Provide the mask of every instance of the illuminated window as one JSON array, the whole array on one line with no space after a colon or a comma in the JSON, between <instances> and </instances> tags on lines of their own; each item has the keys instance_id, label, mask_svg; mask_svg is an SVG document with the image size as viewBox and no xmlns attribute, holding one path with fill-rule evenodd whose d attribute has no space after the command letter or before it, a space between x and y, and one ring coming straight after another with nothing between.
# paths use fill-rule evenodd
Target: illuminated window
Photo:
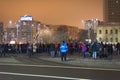
<instances>
[{"instance_id":1,"label":"illuminated window","mask_svg":"<svg viewBox=\"0 0 120 80\"><path fill-rule=\"evenodd\" d=\"M110 14L114 15L116 13L113 12Z\"/></svg>"},{"instance_id":2,"label":"illuminated window","mask_svg":"<svg viewBox=\"0 0 120 80\"><path fill-rule=\"evenodd\" d=\"M102 32L103 31L99 30L99 34L102 34Z\"/></svg>"},{"instance_id":3,"label":"illuminated window","mask_svg":"<svg viewBox=\"0 0 120 80\"><path fill-rule=\"evenodd\" d=\"M113 30L110 30L111 35L113 32Z\"/></svg>"},{"instance_id":4,"label":"illuminated window","mask_svg":"<svg viewBox=\"0 0 120 80\"><path fill-rule=\"evenodd\" d=\"M108 34L108 30L105 30L105 33Z\"/></svg>"},{"instance_id":5,"label":"illuminated window","mask_svg":"<svg viewBox=\"0 0 120 80\"><path fill-rule=\"evenodd\" d=\"M116 38L115 41L118 42L118 38Z\"/></svg>"},{"instance_id":6,"label":"illuminated window","mask_svg":"<svg viewBox=\"0 0 120 80\"><path fill-rule=\"evenodd\" d=\"M113 42L113 38L110 38L110 41Z\"/></svg>"},{"instance_id":7,"label":"illuminated window","mask_svg":"<svg viewBox=\"0 0 120 80\"><path fill-rule=\"evenodd\" d=\"M115 33L116 34L118 34L118 30L116 28Z\"/></svg>"},{"instance_id":8,"label":"illuminated window","mask_svg":"<svg viewBox=\"0 0 120 80\"><path fill-rule=\"evenodd\" d=\"M99 38L99 41L102 41L102 38Z\"/></svg>"},{"instance_id":9,"label":"illuminated window","mask_svg":"<svg viewBox=\"0 0 120 80\"><path fill-rule=\"evenodd\" d=\"M118 2L120 1L116 0L116 3L120 3Z\"/></svg>"},{"instance_id":10,"label":"illuminated window","mask_svg":"<svg viewBox=\"0 0 120 80\"><path fill-rule=\"evenodd\" d=\"M108 42L108 38L106 38L106 42Z\"/></svg>"}]
</instances>

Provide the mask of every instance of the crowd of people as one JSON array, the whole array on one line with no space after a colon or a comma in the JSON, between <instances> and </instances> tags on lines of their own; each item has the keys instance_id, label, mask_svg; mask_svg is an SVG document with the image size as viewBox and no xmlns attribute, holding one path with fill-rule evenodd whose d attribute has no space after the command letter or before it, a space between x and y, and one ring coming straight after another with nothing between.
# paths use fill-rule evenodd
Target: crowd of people
<instances>
[{"instance_id":1,"label":"crowd of people","mask_svg":"<svg viewBox=\"0 0 120 80\"><path fill-rule=\"evenodd\" d=\"M58 42L47 44L38 43L34 43L30 44L32 43L20 44L0 44L0 56L6 56L8 54L26 54L24 53L28 54L29 57L33 56L35 54L43 53L47 53L52 57L60 57L61 55L61 60L64 61L62 60L66 61L66 56L69 55L79 54L85 58L88 57L92 57L93 59L100 58L105 58L110 57L112 60L112 56L115 55L120 55L120 43L114 44L109 44L109 43L107 44L103 43L105 44L101 43L103 42L99 43L97 41L89 43L77 42L72 41L68 42L63 41L62 43L58 43ZM65 43L65 47L64 45Z\"/></svg>"}]
</instances>

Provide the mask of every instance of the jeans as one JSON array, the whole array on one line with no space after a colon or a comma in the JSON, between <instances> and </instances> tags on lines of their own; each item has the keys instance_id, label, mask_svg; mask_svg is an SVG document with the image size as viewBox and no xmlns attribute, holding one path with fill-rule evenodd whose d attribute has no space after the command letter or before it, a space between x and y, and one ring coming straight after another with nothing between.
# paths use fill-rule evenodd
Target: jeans
<instances>
[{"instance_id":1,"label":"jeans","mask_svg":"<svg viewBox=\"0 0 120 80\"><path fill-rule=\"evenodd\" d=\"M50 51L50 54L52 58L55 57L55 51Z\"/></svg>"},{"instance_id":2,"label":"jeans","mask_svg":"<svg viewBox=\"0 0 120 80\"><path fill-rule=\"evenodd\" d=\"M85 51L83 52L82 53L84 58L86 58L86 51Z\"/></svg>"},{"instance_id":3,"label":"jeans","mask_svg":"<svg viewBox=\"0 0 120 80\"><path fill-rule=\"evenodd\" d=\"M97 57L97 52L95 51L94 50L92 56L95 60Z\"/></svg>"}]
</instances>

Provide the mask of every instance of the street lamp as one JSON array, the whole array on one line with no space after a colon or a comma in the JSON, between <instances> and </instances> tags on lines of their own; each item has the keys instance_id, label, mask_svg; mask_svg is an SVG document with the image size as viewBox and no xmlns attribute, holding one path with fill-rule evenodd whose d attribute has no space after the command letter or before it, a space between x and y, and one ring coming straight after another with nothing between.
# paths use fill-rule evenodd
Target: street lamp
<instances>
[{"instance_id":1,"label":"street lamp","mask_svg":"<svg viewBox=\"0 0 120 80\"><path fill-rule=\"evenodd\" d=\"M85 30L86 28L88 31L88 40L96 40L96 34L98 25L98 21L100 20L96 19L90 19L92 20L87 20L83 21L82 19L82 23L84 23ZM93 33L94 35L91 34ZM92 31L93 31L94 32L92 32Z\"/></svg>"},{"instance_id":2,"label":"street lamp","mask_svg":"<svg viewBox=\"0 0 120 80\"><path fill-rule=\"evenodd\" d=\"M85 23L84 24L85 29L87 29L88 33L88 39L86 40L91 41L91 32L92 24L91 20L86 20L81 22Z\"/></svg>"},{"instance_id":3,"label":"street lamp","mask_svg":"<svg viewBox=\"0 0 120 80\"><path fill-rule=\"evenodd\" d=\"M12 21L10 19L9 24L12 24Z\"/></svg>"},{"instance_id":4,"label":"street lamp","mask_svg":"<svg viewBox=\"0 0 120 80\"><path fill-rule=\"evenodd\" d=\"M17 34L17 44L19 42L18 39L18 29L20 25L20 21L16 23L17 32L16 36Z\"/></svg>"},{"instance_id":5,"label":"street lamp","mask_svg":"<svg viewBox=\"0 0 120 80\"><path fill-rule=\"evenodd\" d=\"M94 40L96 40L96 34L97 36L96 32L97 34L97 30L99 23L98 25L99 20L97 19L92 19L92 23L94 34Z\"/></svg>"},{"instance_id":6,"label":"street lamp","mask_svg":"<svg viewBox=\"0 0 120 80\"><path fill-rule=\"evenodd\" d=\"M40 22L37 26L37 32L35 38L36 36L37 42L38 42L40 38L40 24L41 26Z\"/></svg>"},{"instance_id":7,"label":"street lamp","mask_svg":"<svg viewBox=\"0 0 120 80\"><path fill-rule=\"evenodd\" d=\"M31 24L31 44L33 40L33 34L32 27L34 27L34 24Z\"/></svg>"}]
</instances>

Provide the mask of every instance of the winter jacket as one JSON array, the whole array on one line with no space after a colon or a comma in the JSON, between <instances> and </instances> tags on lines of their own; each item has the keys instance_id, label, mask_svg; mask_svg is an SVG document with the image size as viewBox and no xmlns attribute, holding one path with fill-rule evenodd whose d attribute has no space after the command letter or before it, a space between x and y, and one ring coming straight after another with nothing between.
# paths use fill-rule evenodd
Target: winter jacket
<instances>
[{"instance_id":1,"label":"winter jacket","mask_svg":"<svg viewBox=\"0 0 120 80\"><path fill-rule=\"evenodd\" d=\"M62 53L66 53L68 50L67 44L65 43L61 43L60 46L60 52Z\"/></svg>"}]
</instances>

